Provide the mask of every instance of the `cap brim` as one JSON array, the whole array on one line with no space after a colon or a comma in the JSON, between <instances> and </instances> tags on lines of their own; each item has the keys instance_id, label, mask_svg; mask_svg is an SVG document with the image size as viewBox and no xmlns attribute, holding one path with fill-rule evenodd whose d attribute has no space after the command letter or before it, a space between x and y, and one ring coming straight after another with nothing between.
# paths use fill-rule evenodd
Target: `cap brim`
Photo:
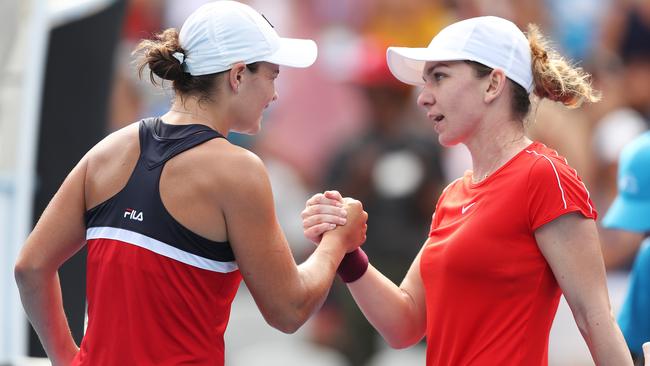
<instances>
[{"instance_id":1,"label":"cap brim","mask_svg":"<svg viewBox=\"0 0 650 366\"><path fill-rule=\"evenodd\" d=\"M318 53L316 44L313 40L288 38L280 38L280 45L277 51L273 54L265 58L264 61L284 66L303 68L311 66L315 62Z\"/></svg>"},{"instance_id":2,"label":"cap brim","mask_svg":"<svg viewBox=\"0 0 650 366\"><path fill-rule=\"evenodd\" d=\"M650 217L650 202L645 202L631 201L621 196L618 196L611 205L602 221L602 225L607 228L620 229L637 232L650 232L650 220L647 218Z\"/></svg>"},{"instance_id":3,"label":"cap brim","mask_svg":"<svg viewBox=\"0 0 650 366\"><path fill-rule=\"evenodd\" d=\"M388 66L392 74L399 80L405 83L413 85L423 85L423 71L425 63L431 61L455 61L467 59L467 57L455 52L444 50L436 50L432 48L389 47L387 51L387 60Z\"/></svg>"}]
</instances>

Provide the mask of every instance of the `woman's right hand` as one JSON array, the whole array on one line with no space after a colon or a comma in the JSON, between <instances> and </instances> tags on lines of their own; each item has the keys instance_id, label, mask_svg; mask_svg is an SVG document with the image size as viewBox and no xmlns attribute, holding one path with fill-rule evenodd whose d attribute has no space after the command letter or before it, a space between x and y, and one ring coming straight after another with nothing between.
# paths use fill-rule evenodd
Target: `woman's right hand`
<instances>
[{"instance_id":1,"label":"woman's right hand","mask_svg":"<svg viewBox=\"0 0 650 366\"><path fill-rule=\"evenodd\" d=\"M306 203L306 207L301 214L303 221L303 228L305 237L316 244L319 244L324 233L334 229L339 225L345 225L348 212L344 207L343 198L338 191L324 191L326 192L316 194L309 199Z\"/></svg>"},{"instance_id":2,"label":"woman's right hand","mask_svg":"<svg viewBox=\"0 0 650 366\"><path fill-rule=\"evenodd\" d=\"M323 234L323 238L327 237L338 236L341 243L345 244L346 253L352 252L363 244L366 240L367 222L368 215L363 209L362 203L360 201L347 197L343 199L343 207L347 212L347 216L345 225L336 227L334 230L328 231Z\"/></svg>"}]
</instances>

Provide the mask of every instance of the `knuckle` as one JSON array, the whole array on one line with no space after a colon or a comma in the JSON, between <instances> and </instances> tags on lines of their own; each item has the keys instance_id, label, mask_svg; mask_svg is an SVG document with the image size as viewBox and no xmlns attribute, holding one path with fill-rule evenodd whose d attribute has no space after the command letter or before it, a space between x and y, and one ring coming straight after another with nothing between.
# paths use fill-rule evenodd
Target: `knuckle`
<instances>
[{"instance_id":1,"label":"knuckle","mask_svg":"<svg viewBox=\"0 0 650 366\"><path fill-rule=\"evenodd\" d=\"M307 201L308 205L312 205L316 203L320 200L323 195L319 193L314 195Z\"/></svg>"},{"instance_id":2,"label":"knuckle","mask_svg":"<svg viewBox=\"0 0 650 366\"><path fill-rule=\"evenodd\" d=\"M311 228L316 225L315 224L313 217L309 217L303 220L303 226L306 228Z\"/></svg>"}]
</instances>

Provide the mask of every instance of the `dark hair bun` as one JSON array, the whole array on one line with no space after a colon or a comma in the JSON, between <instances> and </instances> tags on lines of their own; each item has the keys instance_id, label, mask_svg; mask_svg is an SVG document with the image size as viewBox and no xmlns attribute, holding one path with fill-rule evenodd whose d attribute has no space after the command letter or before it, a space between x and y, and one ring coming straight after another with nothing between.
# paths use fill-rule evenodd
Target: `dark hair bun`
<instances>
[{"instance_id":1,"label":"dark hair bun","mask_svg":"<svg viewBox=\"0 0 650 366\"><path fill-rule=\"evenodd\" d=\"M141 76L145 66L148 66L150 70L150 76L152 83L156 84L154 74L164 80L180 81L190 76L184 70L183 65L180 60L173 56L176 53L186 54L180 46L178 38L178 31L173 28L169 28L161 33L157 34L154 40L143 40L136 49L134 53L139 53L142 55L138 66L139 73Z\"/></svg>"}]
</instances>

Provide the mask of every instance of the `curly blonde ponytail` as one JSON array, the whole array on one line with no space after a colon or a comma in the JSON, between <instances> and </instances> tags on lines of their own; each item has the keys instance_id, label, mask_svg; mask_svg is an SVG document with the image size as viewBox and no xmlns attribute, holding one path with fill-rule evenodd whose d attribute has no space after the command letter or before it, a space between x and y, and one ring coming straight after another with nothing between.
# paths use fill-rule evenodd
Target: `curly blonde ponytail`
<instances>
[{"instance_id":1,"label":"curly blonde ponytail","mask_svg":"<svg viewBox=\"0 0 650 366\"><path fill-rule=\"evenodd\" d=\"M534 81L534 94L541 98L545 98L559 102L570 108L577 108L584 102L596 102L600 100L600 93L592 88L590 82L590 76L580 68L570 64L554 50L548 46L548 42L543 36L536 25L529 24L527 34L531 50L532 62L532 70Z\"/></svg>"}]
</instances>

